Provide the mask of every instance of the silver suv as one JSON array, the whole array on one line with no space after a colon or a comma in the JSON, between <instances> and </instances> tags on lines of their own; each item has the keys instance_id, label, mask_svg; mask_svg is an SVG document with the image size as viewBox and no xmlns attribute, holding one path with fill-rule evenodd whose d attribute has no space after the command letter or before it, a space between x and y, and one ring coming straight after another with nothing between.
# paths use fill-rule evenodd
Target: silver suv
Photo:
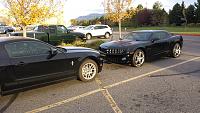
<instances>
[{"instance_id":1,"label":"silver suv","mask_svg":"<svg viewBox=\"0 0 200 113\"><path fill-rule=\"evenodd\" d=\"M108 38L112 35L112 31L111 28L107 25L91 25L83 29L78 30L75 32L79 32L85 34L86 39L88 39L88 40L92 38L93 37L98 37L105 36L103 37Z\"/></svg>"}]
</instances>

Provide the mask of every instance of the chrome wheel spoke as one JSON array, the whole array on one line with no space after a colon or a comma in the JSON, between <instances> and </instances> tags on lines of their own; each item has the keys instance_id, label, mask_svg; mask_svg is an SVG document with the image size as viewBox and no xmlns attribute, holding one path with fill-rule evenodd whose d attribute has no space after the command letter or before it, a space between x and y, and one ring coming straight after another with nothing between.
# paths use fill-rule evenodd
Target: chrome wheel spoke
<instances>
[{"instance_id":1,"label":"chrome wheel spoke","mask_svg":"<svg viewBox=\"0 0 200 113\"><path fill-rule=\"evenodd\" d=\"M95 77L93 76L95 76L97 72L96 67L96 65L92 63L86 63L82 68L82 74L85 79L89 80L93 78Z\"/></svg>"},{"instance_id":2,"label":"chrome wheel spoke","mask_svg":"<svg viewBox=\"0 0 200 113\"><path fill-rule=\"evenodd\" d=\"M181 48L179 44L176 44L174 47L173 52L175 57L178 57L181 53Z\"/></svg>"},{"instance_id":3,"label":"chrome wheel spoke","mask_svg":"<svg viewBox=\"0 0 200 113\"><path fill-rule=\"evenodd\" d=\"M139 66L143 64L144 62L145 56L144 58L144 53L141 51L140 51L136 53L135 54L133 59L137 67L138 66Z\"/></svg>"}]
</instances>

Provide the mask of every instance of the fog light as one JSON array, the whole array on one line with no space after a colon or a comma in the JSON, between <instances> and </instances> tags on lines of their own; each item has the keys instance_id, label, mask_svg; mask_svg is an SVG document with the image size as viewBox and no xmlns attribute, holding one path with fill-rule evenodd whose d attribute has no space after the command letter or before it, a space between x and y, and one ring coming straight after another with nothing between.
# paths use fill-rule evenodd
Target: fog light
<instances>
[{"instance_id":1,"label":"fog light","mask_svg":"<svg viewBox=\"0 0 200 113\"><path fill-rule=\"evenodd\" d=\"M122 61L125 61L126 59L126 57L122 58Z\"/></svg>"}]
</instances>

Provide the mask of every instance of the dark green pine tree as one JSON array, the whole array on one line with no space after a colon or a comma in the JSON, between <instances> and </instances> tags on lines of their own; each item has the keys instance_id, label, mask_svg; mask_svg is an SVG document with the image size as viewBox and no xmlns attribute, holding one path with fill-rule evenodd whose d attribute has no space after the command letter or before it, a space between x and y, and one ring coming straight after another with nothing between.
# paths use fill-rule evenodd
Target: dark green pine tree
<instances>
[{"instance_id":1,"label":"dark green pine tree","mask_svg":"<svg viewBox=\"0 0 200 113\"><path fill-rule=\"evenodd\" d=\"M189 5L187 9L186 10L186 16L188 23L196 23L195 12L195 6L193 5Z\"/></svg>"},{"instance_id":2,"label":"dark green pine tree","mask_svg":"<svg viewBox=\"0 0 200 113\"><path fill-rule=\"evenodd\" d=\"M174 24L179 26L183 23L181 19L183 18L183 13L181 5L178 3L176 3L173 7L173 8L174 9L170 10L169 15L169 20L170 24Z\"/></svg>"},{"instance_id":3,"label":"dark green pine tree","mask_svg":"<svg viewBox=\"0 0 200 113\"><path fill-rule=\"evenodd\" d=\"M197 3L195 3L196 9L195 13L196 11L196 22L199 23L200 23L200 0L197 0Z\"/></svg>"}]
</instances>

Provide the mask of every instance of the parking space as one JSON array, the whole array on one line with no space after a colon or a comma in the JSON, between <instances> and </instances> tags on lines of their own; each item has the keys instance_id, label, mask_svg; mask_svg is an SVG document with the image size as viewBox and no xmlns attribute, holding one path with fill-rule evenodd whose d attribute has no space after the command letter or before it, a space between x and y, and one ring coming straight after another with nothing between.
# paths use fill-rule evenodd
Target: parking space
<instances>
[{"instance_id":1,"label":"parking space","mask_svg":"<svg viewBox=\"0 0 200 113\"><path fill-rule=\"evenodd\" d=\"M182 56L176 59L166 57L157 59L146 63L140 68L135 68L128 65L110 64L105 64L103 70L95 81L84 83L77 80L71 80L56 84L20 93L15 98L13 95L0 97L0 109L6 113L40 112L49 113L59 112L62 113L75 113L79 112L84 113L110 113L114 112L119 113L121 112L126 113L155 113L159 112L166 113L200 113L200 52L200 45L198 41L200 42L200 37L192 37L187 40L195 40L195 42L187 41L185 43ZM4 107L8 108L4 111L2 108Z\"/></svg>"}]
</instances>

